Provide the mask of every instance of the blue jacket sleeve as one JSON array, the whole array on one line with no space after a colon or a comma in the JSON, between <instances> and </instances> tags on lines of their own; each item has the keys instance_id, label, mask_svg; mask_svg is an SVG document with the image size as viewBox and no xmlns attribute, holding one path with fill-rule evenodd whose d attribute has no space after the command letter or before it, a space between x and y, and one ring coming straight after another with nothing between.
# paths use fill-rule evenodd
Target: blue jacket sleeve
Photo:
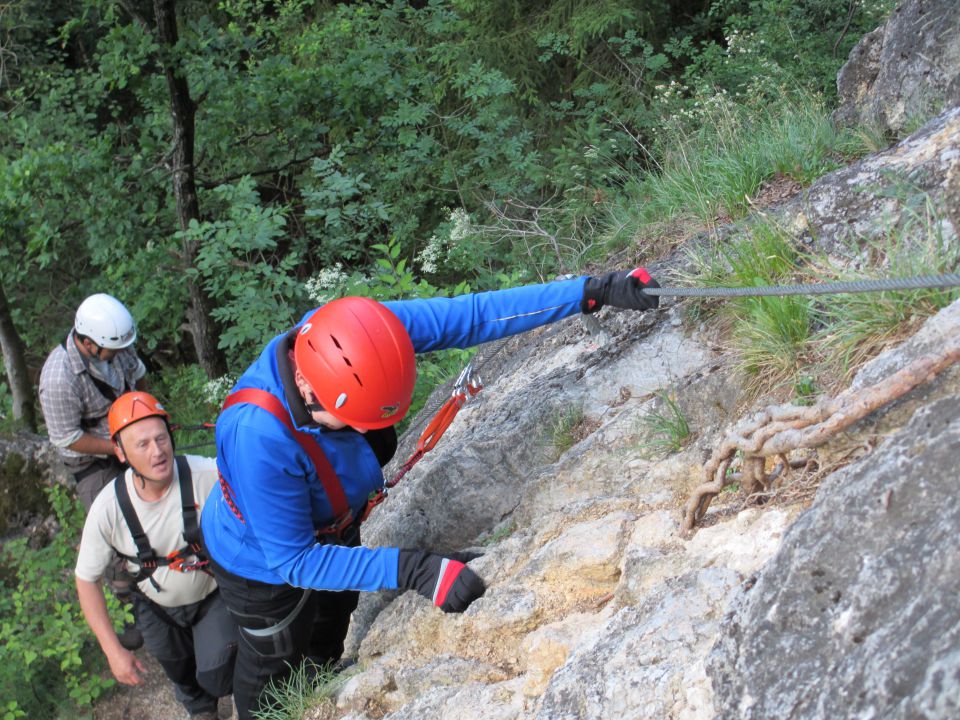
<instances>
[{"instance_id":1,"label":"blue jacket sleeve","mask_svg":"<svg viewBox=\"0 0 960 720\"><path fill-rule=\"evenodd\" d=\"M319 544L315 541L308 487L304 479L310 462L294 441L287 436L281 426L270 421L253 424L237 423L235 438L225 438L221 449L237 461L236 471L241 472L247 481L241 484L245 519L256 536L267 567L290 585L331 591L348 590L372 591L397 588L397 548L376 549Z\"/></svg>"},{"instance_id":2,"label":"blue jacket sleeve","mask_svg":"<svg viewBox=\"0 0 960 720\"><path fill-rule=\"evenodd\" d=\"M436 298L385 302L386 306L398 316L410 333L415 351L419 353L455 347L465 348L530 330L579 313L586 277L488 292L467 294L451 298Z\"/></svg>"}]
</instances>

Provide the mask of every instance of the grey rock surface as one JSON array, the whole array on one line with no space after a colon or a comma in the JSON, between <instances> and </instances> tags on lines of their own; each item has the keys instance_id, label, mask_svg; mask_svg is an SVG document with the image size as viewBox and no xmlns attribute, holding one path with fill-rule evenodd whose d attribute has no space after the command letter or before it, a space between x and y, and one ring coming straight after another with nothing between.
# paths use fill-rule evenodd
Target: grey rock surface
<instances>
[{"instance_id":1,"label":"grey rock surface","mask_svg":"<svg viewBox=\"0 0 960 720\"><path fill-rule=\"evenodd\" d=\"M957 500L956 466L960 461L960 397L943 398L918 411L911 422L860 463L832 476L820 489L815 505L791 526L776 557L760 572L755 587L742 595L721 628L721 637L707 664L721 718L795 718L914 718L945 719L960 717L960 504Z\"/></svg>"},{"instance_id":2,"label":"grey rock surface","mask_svg":"<svg viewBox=\"0 0 960 720\"><path fill-rule=\"evenodd\" d=\"M884 245L889 242L892 227L907 242L928 232L924 219L924 203L931 200L945 205L949 190L956 181L954 177L960 164L960 107L955 107L937 116L916 132L889 149L873 154L818 179L796 199L785 204L778 213L783 224L805 239L810 249L844 261L853 271L863 264L871 250L869 243ZM951 222L944 222L940 231L947 242L958 235Z\"/></svg>"},{"instance_id":3,"label":"grey rock surface","mask_svg":"<svg viewBox=\"0 0 960 720\"><path fill-rule=\"evenodd\" d=\"M45 438L29 433L18 433L12 436L0 437L0 536L16 533L40 521L50 510L44 491L45 487L55 484L72 485L55 449Z\"/></svg>"},{"instance_id":4,"label":"grey rock surface","mask_svg":"<svg viewBox=\"0 0 960 720\"><path fill-rule=\"evenodd\" d=\"M916 120L960 104L960 4L953 0L907 0L894 10L886 24L862 38L839 73L837 85L842 104L835 114L835 119L842 124L864 123L899 135Z\"/></svg>"}]
</instances>

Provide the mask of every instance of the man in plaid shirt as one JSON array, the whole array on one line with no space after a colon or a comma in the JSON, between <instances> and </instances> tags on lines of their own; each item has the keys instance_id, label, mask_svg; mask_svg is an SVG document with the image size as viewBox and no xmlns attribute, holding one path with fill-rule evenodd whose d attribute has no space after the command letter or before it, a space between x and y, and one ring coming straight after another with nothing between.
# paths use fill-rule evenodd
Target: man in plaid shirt
<instances>
[{"instance_id":1,"label":"man in plaid shirt","mask_svg":"<svg viewBox=\"0 0 960 720\"><path fill-rule=\"evenodd\" d=\"M110 406L119 395L134 389L142 389L145 367L132 347L136 334L132 315L117 299L105 294L89 296L78 308L74 327L65 340L50 353L42 369L39 385L39 399L50 439L57 448L66 467L76 480L78 495L85 508L89 508L100 489L112 480L123 468L115 458L109 435L107 416Z\"/></svg>"},{"instance_id":2,"label":"man in plaid shirt","mask_svg":"<svg viewBox=\"0 0 960 720\"><path fill-rule=\"evenodd\" d=\"M39 385L39 400L50 440L56 446L67 469L76 482L78 497L87 512L102 488L109 484L124 468L114 454L108 426L108 411L114 400L125 392L144 388L145 366L132 347L136 337L134 321L126 307L112 296L100 293L89 297L78 307L73 328L65 340L51 351L42 368ZM127 602L132 583L121 563L117 563L105 574L120 601ZM121 642L128 650L142 646L142 638L134 625L129 625L121 636Z\"/></svg>"}]
</instances>

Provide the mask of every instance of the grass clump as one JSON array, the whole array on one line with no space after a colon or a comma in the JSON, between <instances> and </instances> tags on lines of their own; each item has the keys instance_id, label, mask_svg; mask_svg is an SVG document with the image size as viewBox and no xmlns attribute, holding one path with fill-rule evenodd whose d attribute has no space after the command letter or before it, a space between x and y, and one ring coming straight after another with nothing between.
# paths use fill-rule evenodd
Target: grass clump
<instances>
[{"instance_id":1,"label":"grass clump","mask_svg":"<svg viewBox=\"0 0 960 720\"><path fill-rule=\"evenodd\" d=\"M943 288L906 291L837 295L824 302L821 312L822 326L815 338L826 366L843 378L847 378L865 361L913 332L924 320L955 300L960 294L958 288ZM882 236L866 244L863 252L867 257L866 269L855 273L833 272L830 279L835 281L886 278L900 278L956 272L960 259L960 245L955 237L944 235L943 214L927 194L923 194L918 205L907 209L901 222Z\"/></svg>"},{"instance_id":2,"label":"grass clump","mask_svg":"<svg viewBox=\"0 0 960 720\"><path fill-rule=\"evenodd\" d=\"M754 382L756 391L771 390L794 380L805 360L814 321L813 301L804 295L779 297L738 297L727 300L721 307L721 315L730 323L730 342L739 366ZM800 273L800 256L787 233L773 222L759 221L718 247L694 252L691 257L696 270L687 278L691 283L709 287L728 287L780 285L794 282Z\"/></svg>"},{"instance_id":3,"label":"grass clump","mask_svg":"<svg viewBox=\"0 0 960 720\"><path fill-rule=\"evenodd\" d=\"M822 100L808 94L785 95L781 103L761 105L738 105L721 93L703 101L694 130L677 123L667 123L661 130L657 151L643 153L651 157L652 171L626 178L620 203L612 207L607 235L609 245L623 245L657 238L665 224L692 221L705 228L747 216L764 182L779 176L806 185L849 160L870 151L860 132L835 127Z\"/></svg>"},{"instance_id":4,"label":"grass clump","mask_svg":"<svg viewBox=\"0 0 960 720\"><path fill-rule=\"evenodd\" d=\"M572 447L581 439L579 431L585 420L585 414L581 406L566 406L555 415L550 423L550 435L552 444L558 457Z\"/></svg>"},{"instance_id":5,"label":"grass clump","mask_svg":"<svg viewBox=\"0 0 960 720\"><path fill-rule=\"evenodd\" d=\"M299 665L283 680L269 682L261 696L261 709L252 713L257 720L301 720L309 710L313 713L311 717L321 718L332 717L334 708L333 698L349 677L349 673L338 672L328 666L319 666L306 659ZM326 707L331 712L324 714L323 711Z\"/></svg>"},{"instance_id":6,"label":"grass clump","mask_svg":"<svg viewBox=\"0 0 960 720\"><path fill-rule=\"evenodd\" d=\"M662 453L671 454L682 449L689 440L692 434L688 423L681 409L675 399L665 392L659 392L656 397L663 410L656 409L641 417L641 431L643 438L639 447L644 453L649 455Z\"/></svg>"}]
</instances>

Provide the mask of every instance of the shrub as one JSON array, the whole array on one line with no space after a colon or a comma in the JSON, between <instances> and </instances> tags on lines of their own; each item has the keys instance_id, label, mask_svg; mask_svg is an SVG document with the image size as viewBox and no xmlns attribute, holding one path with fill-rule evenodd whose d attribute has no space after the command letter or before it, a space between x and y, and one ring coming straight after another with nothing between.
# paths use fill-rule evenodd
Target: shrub
<instances>
[{"instance_id":1,"label":"shrub","mask_svg":"<svg viewBox=\"0 0 960 720\"><path fill-rule=\"evenodd\" d=\"M73 571L76 560L76 549L83 521L83 512L78 502L62 487L54 486L46 491L60 525L46 546L34 550L25 537L6 542L0 554L0 575L3 587L0 593L0 687L6 688L5 711L11 717L57 717L60 709L73 708L72 717L78 709L88 707L116 681L100 676L104 663L98 646L81 613L76 595ZM107 593L107 605L117 627L133 617L123 611L112 594Z\"/></svg>"}]
</instances>

